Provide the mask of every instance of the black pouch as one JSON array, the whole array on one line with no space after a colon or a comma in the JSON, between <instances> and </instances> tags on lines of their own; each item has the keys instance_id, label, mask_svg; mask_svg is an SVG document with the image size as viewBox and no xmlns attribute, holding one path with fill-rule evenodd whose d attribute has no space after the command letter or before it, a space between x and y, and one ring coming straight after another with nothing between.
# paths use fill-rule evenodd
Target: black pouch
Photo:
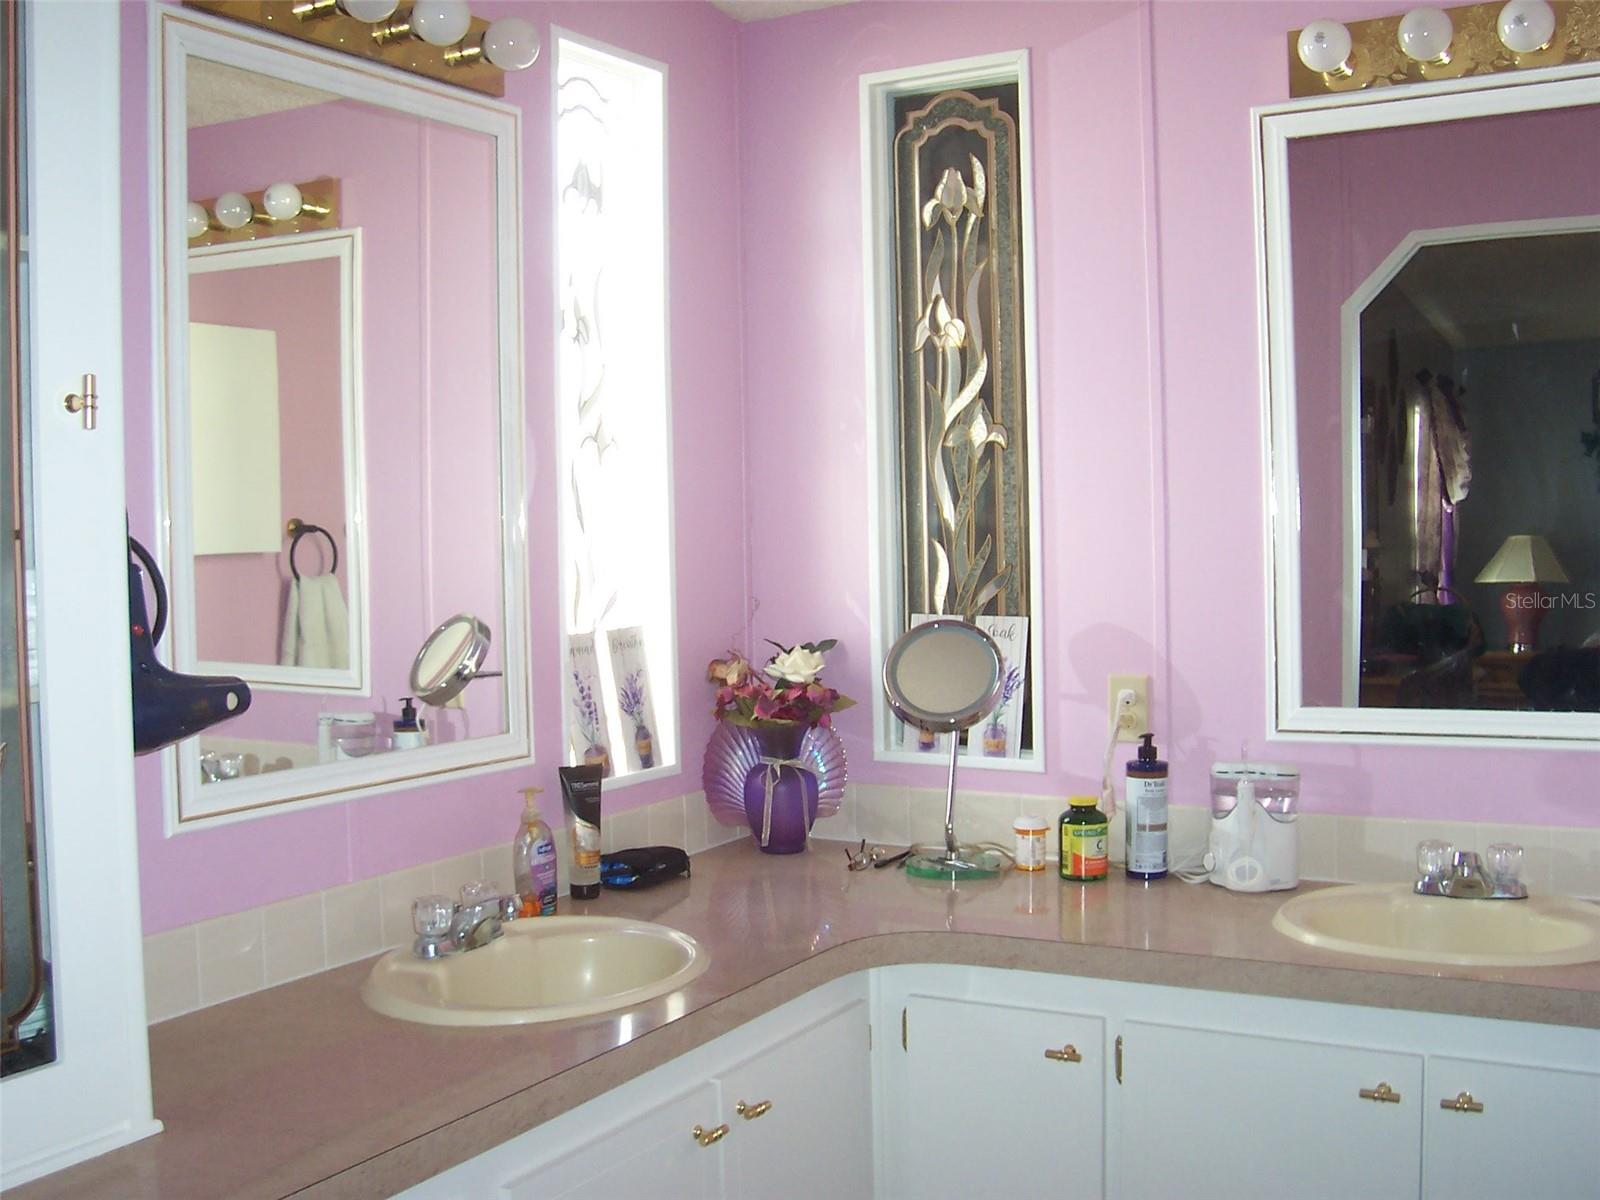
<instances>
[{"instance_id":1,"label":"black pouch","mask_svg":"<svg viewBox=\"0 0 1600 1200\"><path fill-rule=\"evenodd\" d=\"M683 849L665 846L656 846L622 850L601 856L600 869L601 883L606 887L616 889L632 889L652 886L667 880L691 874L689 857Z\"/></svg>"}]
</instances>

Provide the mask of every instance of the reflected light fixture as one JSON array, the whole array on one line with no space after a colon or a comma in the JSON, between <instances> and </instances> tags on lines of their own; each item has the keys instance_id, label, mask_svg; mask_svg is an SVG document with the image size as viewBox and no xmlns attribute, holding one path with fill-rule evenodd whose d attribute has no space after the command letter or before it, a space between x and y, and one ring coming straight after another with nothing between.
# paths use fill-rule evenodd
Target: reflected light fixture
<instances>
[{"instance_id":1,"label":"reflected light fixture","mask_svg":"<svg viewBox=\"0 0 1600 1200\"><path fill-rule=\"evenodd\" d=\"M1450 48L1454 30L1451 18L1440 8L1424 7L1408 11L1401 20L1397 35L1399 47L1408 58L1417 63L1443 65L1450 63Z\"/></svg>"},{"instance_id":2,"label":"reflected light fixture","mask_svg":"<svg viewBox=\"0 0 1600 1200\"><path fill-rule=\"evenodd\" d=\"M186 206L184 223L186 236L191 247L223 242L234 242L335 227L339 185L337 180L325 178L300 184L284 181L275 183L260 192L227 191L207 203L189 201Z\"/></svg>"},{"instance_id":3,"label":"reflected light fixture","mask_svg":"<svg viewBox=\"0 0 1600 1200\"><path fill-rule=\"evenodd\" d=\"M1497 20L1497 31L1500 39L1507 49L1518 54L1536 53L1548 47L1555 32L1556 18L1554 10L1547 0L1511 0L1501 10Z\"/></svg>"}]
</instances>

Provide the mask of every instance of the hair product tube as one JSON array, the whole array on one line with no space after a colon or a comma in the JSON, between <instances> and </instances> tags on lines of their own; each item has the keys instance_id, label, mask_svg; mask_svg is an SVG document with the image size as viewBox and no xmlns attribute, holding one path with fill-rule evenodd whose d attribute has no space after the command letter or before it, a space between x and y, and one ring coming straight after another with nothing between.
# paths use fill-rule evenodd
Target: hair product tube
<instances>
[{"instance_id":1,"label":"hair product tube","mask_svg":"<svg viewBox=\"0 0 1600 1200\"><path fill-rule=\"evenodd\" d=\"M558 771L569 831L572 839L573 863L570 879L570 894L573 899L593 899L600 895L601 820L601 797L603 768L599 765L560 767Z\"/></svg>"}]
</instances>

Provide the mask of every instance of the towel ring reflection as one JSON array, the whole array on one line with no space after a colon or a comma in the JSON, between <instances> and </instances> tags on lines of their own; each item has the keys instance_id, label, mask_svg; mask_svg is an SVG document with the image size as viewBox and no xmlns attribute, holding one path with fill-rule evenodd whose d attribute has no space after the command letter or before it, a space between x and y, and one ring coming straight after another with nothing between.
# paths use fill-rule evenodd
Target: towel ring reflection
<instances>
[{"instance_id":1,"label":"towel ring reflection","mask_svg":"<svg viewBox=\"0 0 1600 1200\"><path fill-rule=\"evenodd\" d=\"M294 553L303 537L312 533L320 534L327 539L331 550L332 560L327 572L330 575L336 572L339 558L338 545L330 532L320 526L303 521L298 518L291 518L286 524L286 532L292 539L289 551L289 563L294 580L300 580L301 576L295 564Z\"/></svg>"}]
</instances>

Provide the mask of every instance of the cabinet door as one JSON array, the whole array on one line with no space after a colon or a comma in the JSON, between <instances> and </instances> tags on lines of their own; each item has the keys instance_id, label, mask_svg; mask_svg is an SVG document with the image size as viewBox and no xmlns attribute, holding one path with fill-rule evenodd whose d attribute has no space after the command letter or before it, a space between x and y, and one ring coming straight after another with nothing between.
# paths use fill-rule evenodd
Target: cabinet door
<instances>
[{"instance_id":1,"label":"cabinet door","mask_svg":"<svg viewBox=\"0 0 1600 1200\"><path fill-rule=\"evenodd\" d=\"M840 1200L873 1195L873 1153L871 1111L871 1069L868 1008L859 1000L776 1043L721 1075L722 1119L732 1127L727 1144L728 1195L739 1200L793 1200L796 1196Z\"/></svg>"},{"instance_id":2,"label":"cabinet door","mask_svg":"<svg viewBox=\"0 0 1600 1200\"><path fill-rule=\"evenodd\" d=\"M1456 1198L1489 1187L1532 1199L1590 1195L1600 1186L1600 1074L1430 1056L1425 1090L1423 1196Z\"/></svg>"},{"instance_id":3,"label":"cabinet door","mask_svg":"<svg viewBox=\"0 0 1600 1200\"><path fill-rule=\"evenodd\" d=\"M1104 1190L1104 1022L1098 1017L1054 1010L912 996L905 1007L903 1060L890 1053L886 1061L900 1078L886 1096L891 1124L886 1193L892 1196L943 1197L1101 1197Z\"/></svg>"},{"instance_id":4,"label":"cabinet door","mask_svg":"<svg viewBox=\"0 0 1600 1200\"><path fill-rule=\"evenodd\" d=\"M722 1164L726 1138L703 1147L692 1132L696 1125L709 1132L719 1127L719 1091L713 1082L700 1082L677 1092L659 1104L602 1126L594 1136L558 1159L535 1166L505 1181L495 1193L496 1200L551 1200L579 1196L647 1196L661 1200L711 1200L722 1195ZM599 1116L605 1112L603 1097L585 1106Z\"/></svg>"},{"instance_id":5,"label":"cabinet door","mask_svg":"<svg viewBox=\"0 0 1600 1200\"><path fill-rule=\"evenodd\" d=\"M1423 1096L1421 1056L1320 1043L1130 1022L1123 1028L1120 1192L1130 1200L1164 1200L1183 1195L1224 1194L1231 1200L1280 1200L1284 1197L1376 1200L1381 1197L1416 1197L1419 1193ZM1376 1090L1384 1083L1399 1102L1362 1098L1362 1089Z\"/></svg>"}]
</instances>

